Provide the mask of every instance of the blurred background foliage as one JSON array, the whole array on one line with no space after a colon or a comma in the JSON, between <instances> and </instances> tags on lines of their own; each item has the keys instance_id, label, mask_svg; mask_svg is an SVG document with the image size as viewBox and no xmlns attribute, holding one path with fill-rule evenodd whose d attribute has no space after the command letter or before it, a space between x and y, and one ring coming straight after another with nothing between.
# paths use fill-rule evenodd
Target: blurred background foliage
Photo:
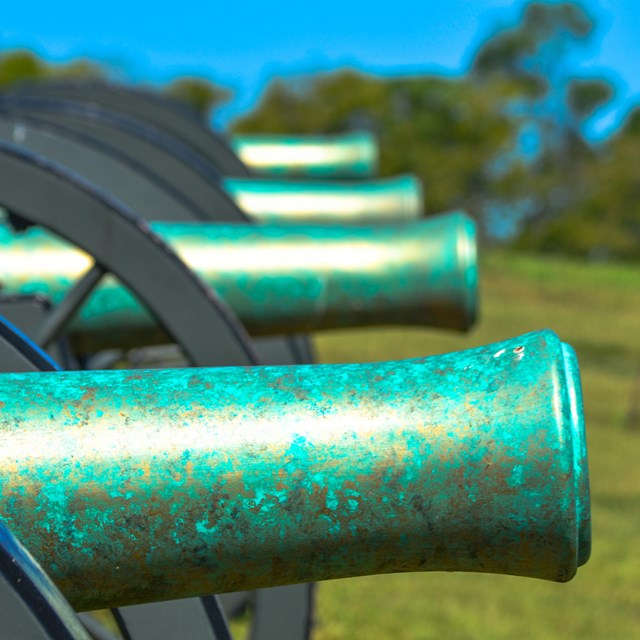
<instances>
[{"instance_id":1,"label":"blurred background foliage","mask_svg":"<svg viewBox=\"0 0 640 640\"><path fill-rule=\"evenodd\" d=\"M595 30L594 18L581 5L571 2L551 3L529 2L515 24L499 27L474 53L469 71L463 76L438 75L383 78L348 69L294 78L273 78L255 109L231 124L231 133L332 133L367 129L377 136L381 147L380 175L415 172L424 182L425 208L429 214L462 207L477 219L484 241L599 260L615 259L638 260L640 229L640 181L635 166L635 155L640 149L640 107L632 110L620 128L606 140L595 143L585 135L587 122L615 97L615 87L607 77L575 77L571 70ZM108 71L92 61L80 60L63 65L49 65L27 50L0 53L0 90L20 81L57 77L108 78ZM169 95L188 103L205 117L233 94L203 78L180 78L163 88Z\"/></svg>"}]
</instances>

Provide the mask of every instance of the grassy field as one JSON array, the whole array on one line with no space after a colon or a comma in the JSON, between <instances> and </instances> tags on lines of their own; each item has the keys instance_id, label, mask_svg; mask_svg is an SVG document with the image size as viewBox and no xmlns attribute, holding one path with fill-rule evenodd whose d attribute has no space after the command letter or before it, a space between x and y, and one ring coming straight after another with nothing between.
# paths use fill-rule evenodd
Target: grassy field
<instances>
[{"instance_id":1,"label":"grassy field","mask_svg":"<svg viewBox=\"0 0 640 640\"><path fill-rule=\"evenodd\" d=\"M640 411L640 269L620 266L587 266L577 263L494 252L483 259L481 284L482 316L476 330L465 336L422 330L346 331L317 338L318 359L325 362L368 361L405 358L470 348L541 328L551 328L576 348L581 366L587 423L593 507L593 555L571 583L561 584L501 576L430 573L370 577L321 583L318 592L318 606L314 640L506 638L600 638L615 639L640 638Z\"/></svg>"}]
</instances>

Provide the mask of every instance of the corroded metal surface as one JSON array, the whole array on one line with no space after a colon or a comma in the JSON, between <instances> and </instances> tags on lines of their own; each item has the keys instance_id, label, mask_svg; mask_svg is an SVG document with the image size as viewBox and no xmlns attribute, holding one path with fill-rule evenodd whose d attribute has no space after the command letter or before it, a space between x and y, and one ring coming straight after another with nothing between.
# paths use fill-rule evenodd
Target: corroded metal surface
<instances>
[{"instance_id":1,"label":"corroded metal surface","mask_svg":"<svg viewBox=\"0 0 640 640\"><path fill-rule=\"evenodd\" d=\"M154 223L153 228L230 305L249 331L257 335L304 332L340 327L380 324L409 324L466 330L476 320L477 272L474 222L462 214L449 214L427 220L390 228L283 227L238 225L232 226L197 223ZM5 229L0 235L0 285L5 293L43 293L57 302L91 264L91 259L85 254L36 229L17 237ZM163 340L154 330L154 320L118 282L108 278L83 307L73 329L78 349L90 351L111 346L142 346Z\"/></svg>"},{"instance_id":2,"label":"corroded metal surface","mask_svg":"<svg viewBox=\"0 0 640 640\"><path fill-rule=\"evenodd\" d=\"M588 559L590 546L588 474L578 368L572 349L547 330L460 353L413 360L370 364L175 370L8 374L0 377L0 513L78 610L315 580L388 572L433 570L494 572L565 581Z\"/></svg>"},{"instance_id":3,"label":"corroded metal surface","mask_svg":"<svg viewBox=\"0 0 640 640\"><path fill-rule=\"evenodd\" d=\"M233 136L230 141L233 149L248 166L258 175L336 178L354 178L371 177L377 171L378 155L378 146L374 136L366 132L355 132L346 134L330 135L282 135L246 134Z\"/></svg>"},{"instance_id":4,"label":"corroded metal surface","mask_svg":"<svg viewBox=\"0 0 640 640\"><path fill-rule=\"evenodd\" d=\"M257 222L284 224L360 224L393 223L419 219L423 213L423 199L421 183L417 177L407 175L389 179L361 182L329 182L239 178L226 178L222 185L242 210Z\"/></svg>"}]
</instances>

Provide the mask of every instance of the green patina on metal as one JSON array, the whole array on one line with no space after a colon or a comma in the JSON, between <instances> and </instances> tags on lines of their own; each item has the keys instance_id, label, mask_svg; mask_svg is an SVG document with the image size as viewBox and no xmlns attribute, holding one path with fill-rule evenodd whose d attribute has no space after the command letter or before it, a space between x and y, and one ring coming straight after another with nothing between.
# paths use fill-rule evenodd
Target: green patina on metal
<instances>
[{"instance_id":1,"label":"green patina on metal","mask_svg":"<svg viewBox=\"0 0 640 640\"><path fill-rule=\"evenodd\" d=\"M455 213L396 227L351 228L224 225L197 223L153 223L153 227L196 272L225 300L252 334L264 335L379 324L409 324L466 330L476 318L478 280L474 222L465 215ZM0 287L5 293L44 294L58 302L92 263L90 257L37 229L17 236L6 230L0 234ZM111 346L140 346L168 339L156 331L152 317L115 278L107 278L82 308L72 330L79 349L90 351Z\"/></svg>"},{"instance_id":2,"label":"green patina on metal","mask_svg":"<svg viewBox=\"0 0 640 640\"><path fill-rule=\"evenodd\" d=\"M77 608L87 609L316 580L390 572L438 570L492 572L568 581L590 553L590 516L587 461L579 376L574 352L547 330L468 351L414 360L353 365L14 374L0 375L0 513Z\"/></svg>"},{"instance_id":3,"label":"green patina on metal","mask_svg":"<svg viewBox=\"0 0 640 640\"><path fill-rule=\"evenodd\" d=\"M234 150L247 165L258 175L286 177L339 178L365 178L373 176L377 172L378 156L378 147L376 139L370 132L353 132L339 135L237 135L232 137L230 142Z\"/></svg>"},{"instance_id":4,"label":"green patina on metal","mask_svg":"<svg viewBox=\"0 0 640 640\"><path fill-rule=\"evenodd\" d=\"M382 180L350 183L242 178L225 178L223 186L242 209L258 222L273 224L359 224L392 223L419 219L423 214L423 197L421 184L418 178L408 175Z\"/></svg>"}]
</instances>

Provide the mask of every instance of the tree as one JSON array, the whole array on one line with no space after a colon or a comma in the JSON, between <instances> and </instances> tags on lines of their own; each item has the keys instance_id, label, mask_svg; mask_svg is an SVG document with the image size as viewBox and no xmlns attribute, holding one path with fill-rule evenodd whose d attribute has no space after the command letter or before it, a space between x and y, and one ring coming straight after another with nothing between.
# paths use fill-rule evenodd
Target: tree
<instances>
[{"instance_id":1,"label":"tree","mask_svg":"<svg viewBox=\"0 0 640 640\"><path fill-rule=\"evenodd\" d=\"M573 55L594 33L594 21L582 6L573 2L555 3L532 2L525 7L521 19L514 27L500 29L477 51L470 74L481 83L499 79L509 88L506 108L521 119L521 133L515 152L527 157L527 169L523 186L522 219L529 245L536 245L536 237L543 246L544 238L551 224L580 202L587 187L586 180L588 169L597 158L583 134L584 125L593 114L615 96L613 86L604 78L577 78L572 75Z\"/></svg>"},{"instance_id":2,"label":"tree","mask_svg":"<svg viewBox=\"0 0 640 640\"><path fill-rule=\"evenodd\" d=\"M206 119L208 118L212 110L232 97L232 92L225 88L218 86L203 78L191 77L183 77L175 80L164 88L164 92L168 95L187 104Z\"/></svg>"},{"instance_id":3,"label":"tree","mask_svg":"<svg viewBox=\"0 0 640 640\"><path fill-rule=\"evenodd\" d=\"M619 259L638 260L640 243L640 180L637 169L637 159L640 154L640 107L635 107L629 114L620 130L611 140L598 151L594 161L584 168L585 186L580 199L568 207L564 215L558 217L548 225L546 232L533 238L526 231L518 241L518 245L594 259L608 259L614 257Z\"/></svg>"},{"instance_id":4,"label":"tree","mask_svg":"<svg viewBox=\"0 0 640 640\"><path fill-rule=\"evenodd\" d=\"M19 82L61 79L98 79L107 80L109 76L108 70L96 62L84 59L80 59L60 64L50 64L38 57L35 53L25 50L6 51L0 54L0 89L6 89ZM206 118L214 108L230 99L233 94L227 89L219 86L204 78L188 76L175 79L163 89L168 95L187 104Z\"/></svg>"},{"instance_id":5,"label":"tree","mask_svg":"<svg viewBox=\"0 0 640 640\"><path fill-rule=\"evenodd\" d=\"M0 89L5 89L20 82L41 80L57 78L101 78L105 76L104 70L98 65L90 61L82 59L63 64L54 65L46 63L35 54L25 50L15 50L0 54Z\"/></svg>"},{"instance_id":6,"label":"tree","mask_svg":"<svg viewBox=\"0 0 640 640\"><path fill-rule=\"evenodd\" d=\"M6 88L18 82L29 80L37 80L45 78L47 74L47 68L36 55L28 51L22 50L11 52L0 54L0 88Z\"/></svg>"}]
</instances>

